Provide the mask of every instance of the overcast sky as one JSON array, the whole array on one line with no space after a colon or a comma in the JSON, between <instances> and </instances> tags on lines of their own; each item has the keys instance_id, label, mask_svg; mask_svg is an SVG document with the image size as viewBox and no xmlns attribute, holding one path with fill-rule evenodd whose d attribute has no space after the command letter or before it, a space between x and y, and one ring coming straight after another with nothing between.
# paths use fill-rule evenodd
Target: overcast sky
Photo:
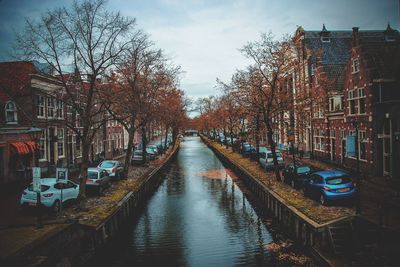
<instances>
[{"instance_id":1,"label":"overcast sky","mask_svg":"<svg viewBox=\"0 0 400 267\"><path fill-rule=\"evenodd\" d=\"M195 98L216 94L215 81L217 77L227 82L236 69L243 68L250 63L238 51L246 42L256 40L262 32L272 31L276 36L294 33L299 24L306 30L320 30L324 22L328 30L350 30L354 26L359 26L360 30L375 29L385 29L389 22L394 29L399 29L399 0L240 0L140 0L109 0L108 5L110 9L120 10L124 16L136 17L138 26L148 32L159 48L164 49L167 55L177 64L181 65L185 73L182 79L181 86L189 97ZM35 18L47 9L67 5L72 2L65 0L0 0L0 61L9 60L8 51L13 44L14 32L19 30L24 24L24 17Z\"/></svg>"}]
</instances>

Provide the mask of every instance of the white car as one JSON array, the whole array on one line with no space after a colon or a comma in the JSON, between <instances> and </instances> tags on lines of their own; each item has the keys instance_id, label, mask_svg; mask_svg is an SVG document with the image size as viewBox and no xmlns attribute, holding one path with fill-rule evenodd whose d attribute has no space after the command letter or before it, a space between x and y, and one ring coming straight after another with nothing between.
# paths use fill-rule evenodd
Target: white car
<instances>
[{"instance_id":1,"label":"white car","mask_svg":"<svg viewBox=\"0 0 400 267\"><path fill-rule=\"evenodd\" d=\"M41 191L41 202L44 207L51 208L55 212L59 212L61 205L61 188L63 188L62 197L62 202L65 203L65 202L77 199L79 194L79 185L69 180L68 180L66 184L58 183L56 178L42 178L41 181L42 186ZM23 208L28 206L35 207L37 204L37 193L33 191L33 184L31 184L22 192L20 203Z\"/></svg>"},{"instance_id":2,"label":"white car","mask_svg":"<svg viewBox=\"0 0 400 267\"><path fill-rule=\"evenodd\" d=\"M262 152L260 148L260 156L259 161L260 163L266 170L274 168L273 157L272 152L268 150L263 150ZM276 150L276 154L279 168L284 168L285 166L285 164L283 156L281 152L277 151Z\"/></svg>"}]
</instances>

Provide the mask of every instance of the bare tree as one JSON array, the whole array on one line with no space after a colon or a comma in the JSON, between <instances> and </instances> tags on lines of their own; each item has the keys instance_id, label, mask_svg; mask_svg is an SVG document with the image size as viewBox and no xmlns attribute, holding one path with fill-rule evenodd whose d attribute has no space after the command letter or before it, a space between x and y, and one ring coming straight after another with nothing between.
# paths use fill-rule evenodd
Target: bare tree
<instances>
[{"instance_id":1,"label":"bare tree","mask_svg":"<svg viewBox=\"0 0 400 267\"><path fill-rule=\"evenodd\" d=\"M82 125L80 129L71 124L71 130L76 133L82 144L82 163L80 167L80 189L79 200L83 200L85 196L85 189L90 146L96 132L103 122L96 120L108 102L98 98L99 92L102 88L97 79L104 75L114 64L118 58L128 46L129 42L125 38L130 32L135 23L135 19L125 18L119 13L110 12L105 9L105 0L74 1L72 8L62 8L45 12L38 21L26 20L25 30L17 36L16 55L26 59L35 59L48 64L60 80L67 97L65 102L79 115ZM81 76L77 74L87 75L86 82L82 82ZM76 74L70 74L75 70Z\"/></svg>"},{"instance_id":2,"label":"bare tree","mask_svg":"<svg viewBox=\"0 0 400 267\"><path fill-rule=\"evenodd\" d=\"M283 95L278 95L282 92L280 89L280 83L284 76L288 67L287 55L291 53L290 39L286 37L280 40L276 40L270 32L269 34L262 34L259 41L251 42L244 46L241 51L245 56L253 60L255 69L262 78L264 83L261 87L257 87L258 93L262 100L261 111L263 115L263 121L266 127L268 140L273 156L276 178L281 181L276 152L276 145L273 139L273 116L276 115L276 110L283 106L282 99L286 99L287 96Z\"/></svg>"}]
</instances>

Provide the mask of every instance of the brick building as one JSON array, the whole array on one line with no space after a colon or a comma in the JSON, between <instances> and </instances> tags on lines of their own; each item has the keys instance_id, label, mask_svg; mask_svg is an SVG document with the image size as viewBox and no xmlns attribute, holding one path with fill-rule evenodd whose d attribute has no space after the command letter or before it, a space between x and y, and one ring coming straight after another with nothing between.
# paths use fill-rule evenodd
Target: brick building
<instances>
[{"instance_id":1,"label":"brick building","mask_svg":"<svg viewBox=\"0 0 400 267\"><path fill-rule=\"evenodd\" d=\"M304 92L308 93L308 98L303 98L302 103L296 102L292 111L295 119L294 126L297 144L304 150L312 152L312 156L319 159L352 168L356 168L356 156L348 151L350 141L355 139L348 138L358 132L358 150L360 170L382 176L399 177L400 173L399 167L394 163L400 160L399 134L400 102L399 83L400 71L399 32L388 26L386 30L376 31L361 31L355 26L352 31L328 31L324 25L322 31L306 31L299 26L293 39L295 53L293 57L296 61L296 66L287 77L294 77L292 88L294 97Z\"/></svg>"},{"instance_id":2,"label":"brick building","mask_svg":"<svg viewBox=\"0 0 400 267\"><path fill-rule=\"evenodd\" d=\"M35 143L29 137L28 130L33 126L43 130L43 134L39 141L39 150L40 148L39 162L40 166L45 174L49 174L54 170L55 166L65 166L66 150L65 136L66 130L64 119L65 109L60 92L61 86L55 78L45 73L41 65L35 62L6 62L0 63L0 163L0 184L21 183L25 183L29 181L30 177L30 169L34 162L34 155Z\"/></svg>"}]
</instances>

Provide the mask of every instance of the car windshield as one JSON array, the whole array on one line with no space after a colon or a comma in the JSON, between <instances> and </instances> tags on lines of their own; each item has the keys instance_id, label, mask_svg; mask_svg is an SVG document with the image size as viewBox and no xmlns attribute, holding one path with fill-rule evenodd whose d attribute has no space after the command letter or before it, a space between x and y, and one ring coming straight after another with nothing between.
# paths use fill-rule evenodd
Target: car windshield
<instances>
[{"instance_id":1,"label":"car windshield","mask_svg":"<svg viewBox=\"0 0 400 267\"><path fill-rule=\"evenodd\" d=\"M98 179L98 172L94 171L88 171L88 179Z\"/></svg>"},{"instance_id":2,"label":"car windshield","mask_svg":"<svg viewBox=\"0 0 400 267\"><path fill-rule=\"evenodd\" d=\"M335 177L330 177L326 178L326 183L331 185L335 185L348 183L352 181L351 180L348 176L339 176Z\"/></svg>"},{"instance_id":3,"label":"car windshield","mask_svg":"<svg viewBox=\"0 0 400 267\"><path fill-rule=\"evenodd\" d=\"M282 157L282 154L280 152L276 152L276 156L278 157ZM273 154L271 153L267 153L268 157L268 158L272 158L273 156Z\"/></svg>"},{"instance_id":4,"label":"car windshield","mask_svg":"<svg viewBox=\"0 0 400 267\"><path fill-rule=\"evenodd\" d=\"M50 187L50 186L45 185L41 185L41 192L43 192L47 191ZM33 191L33 184L29 185L28 189L29 191Z\"/></svg>"},{"instance_id":5,"label":"car windshield","mask_svg":"<svg viewBox=\"0 0 400 267\"><path fill-rule=\"evenodd\" d=\"M100 165L100 167L105 168L111 168L115 166L115 163L107 161L106 162L102 162Z\"/></svg>"},{"instance_id":6,"label":"car windshield","mask_svg":"<svg viewBox=\"0 0 400 267\"><path fill-rule=\"evenodd\" d=\"M299 166L301 167L297 167L297 173L300 174L306 173L311 171L311 169L307 166Z\"/></svg>"}]
</instances>

